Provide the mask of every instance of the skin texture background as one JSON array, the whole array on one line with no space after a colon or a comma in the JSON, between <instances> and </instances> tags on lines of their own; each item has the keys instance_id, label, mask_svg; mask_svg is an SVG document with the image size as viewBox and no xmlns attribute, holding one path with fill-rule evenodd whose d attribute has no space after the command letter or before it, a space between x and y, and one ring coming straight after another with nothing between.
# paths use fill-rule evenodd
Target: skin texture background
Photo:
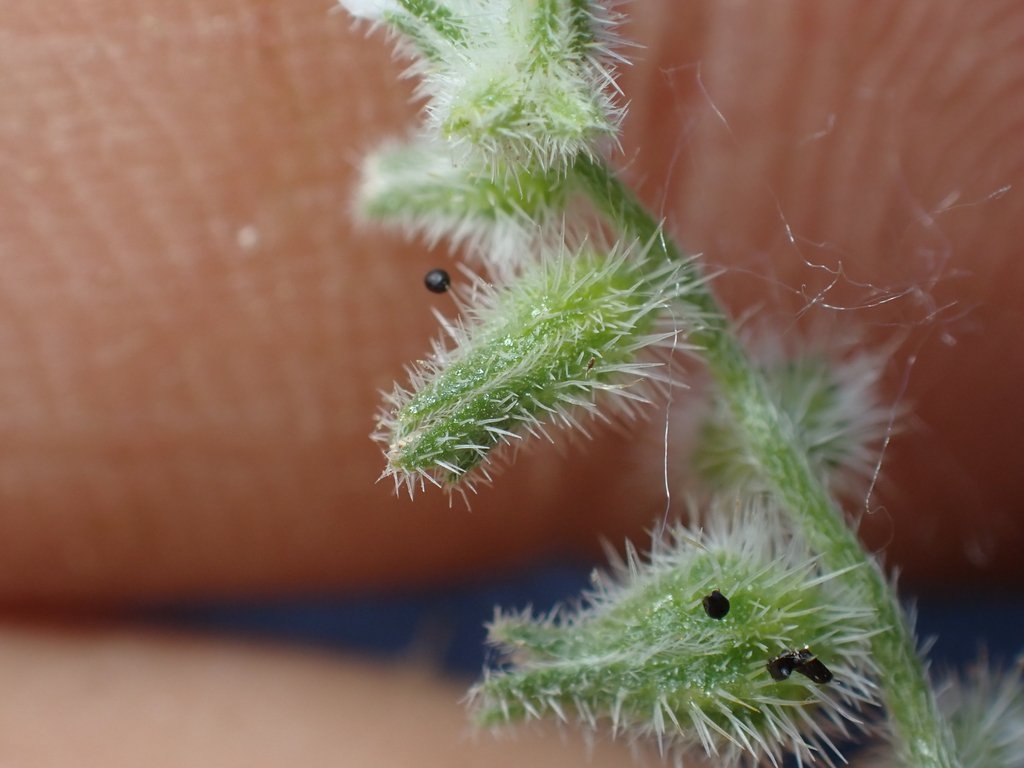
<instances>
[{"instance_id":1,"label":"skin texture background","mask_svg":"<svg viewBox=\"0 0 1024 768\"><path fill-rule=\"evenodd\" d=\"M448 306L422 288L422 274L450 258L378 232L353 228L348 210L359 154L385 135L406 132L415 113L386 44L363 36L324 4L196 0L182 4L104 0L60 7L10 3L0 28L0 265L0 603L39 611L115 604L134 599L440 584L556 556L595 558L598 540L636 536L663 511L662 410L630 440L599 430L593 442L532 448L466 511L429 492L412 504L374 481L383 463L368 437L378 396L435 334L431 308ZM864 532L916 589L1020 585L1022 380L1020 221L1024 219L1024 104L1024 7L1018 2L830 2L652 2L631 5L627 36L644 44L621 80L631 106L618 164L689 249L727 270L719 289L738 315L757 308L782 324L857 324L870 344L895 344L890 384L911 403L914 417L886 454L884 480ZM85 637L50 626L9 630L23 641L2 644L4 665L68 663L62 710L37 713L50 730L71 725L77 701L95 686L90 665L74 666ZM174 671L176 639L134 645L154 684ZM338 695L372 703L376 684L353 684L342 670L320 682ZM684 392L675 398L673 439L682 442L691 413ZM25 631L50 638L46 660L30 656ZM183 682L168 711L187 706L201 691ZM457 710L451 690L438 683L438 713ZM135 709L102 710L128 732ZM282 659L239 657L254 675ZM105 766L139 757L127 747L103 756ZM310 681L298 675L281 684L298 695ZM256 717L252 696L234 712ZM309 748L337 748L328 737Z\"/></svg>"}]
</instances>

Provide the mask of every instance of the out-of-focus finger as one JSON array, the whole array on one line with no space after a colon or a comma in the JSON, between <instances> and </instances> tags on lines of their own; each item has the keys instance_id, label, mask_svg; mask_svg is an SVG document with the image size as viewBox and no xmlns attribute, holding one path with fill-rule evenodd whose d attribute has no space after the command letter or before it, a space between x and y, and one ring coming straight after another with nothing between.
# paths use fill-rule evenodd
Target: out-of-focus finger
<instances>
[{"instance_id":1,"label":"out-of-focus finger","mask_svg":"<svg viewBox=\"0 0 1024 768\"><path fill-rule=\"evenodd\" d=\"M5 682L5 694L0 700L0 736L4 761L10 765L59 767L196 766L377 766L384 768L445 766L620 766L632 762L623 744L600 743L592 753L579 735L560 736L547 728L522 732L517 738L498 740L486 732L473 735L463 703L464 688L418 667L364 662L317 653L244 644L228 640L165 635L129 627L78 627L8 623L0 626L0 674Z\"/></svg>"}]
</instances>

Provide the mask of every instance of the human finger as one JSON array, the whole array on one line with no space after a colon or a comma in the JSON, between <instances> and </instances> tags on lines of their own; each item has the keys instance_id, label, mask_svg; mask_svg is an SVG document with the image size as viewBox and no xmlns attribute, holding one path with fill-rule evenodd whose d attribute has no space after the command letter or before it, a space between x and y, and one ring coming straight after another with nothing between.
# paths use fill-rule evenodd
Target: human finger
<instances>
[{"instance_id":1,"label":"human finger","mask_svg":"<svg viewBox=\"0 0 1024 768\"><path fill-rule=\"evenodd\" d=\"M3 738L5 759L16 765L77 766L151 766L214 765L227 767L372 765L387 768L463 765L472 766L559 766L568 764L621 765L631 757L625 745L602 744L592 752L580 737L541 729L519 735L512 744L471 730L463 701L464 688L415 663L389 664L219 638L165 634L132 626L77 626L7 622L0 629L0 672L5 678L6 694L0 702L0 734Z\"/></svg>"},{"instance_id":2,"label":"human finger","mask_svg":"<svg viewBox=\"0 0 1024 768\"><path fill-rule=\"evenodd\" d=\"M448 578L594 544L598 530L614 541L662 513L663 424L658 413L634 443L601 432L593 445L562 452L533 447L465 512L436 493L408 503L375 484L381 456L367 438L379 389L428 347L431 300L419 283L424 270L447 257L351 227L344 215L359 153L384 130L401 132L411 116L381 41L363 42L341 17L326 18L320 8L229 8L208 0L188 10L96 3L56 19L31 5L8 14L8 32L3 153L15 172L0 193L5 268L4 443L0 592L7 600L107 599L398 583ZM1022 23L1008 3L1002 13L972 14L963 2L938 15L914 3L867 15L848 4L788 3L767 12L754 4L649 5L629 30L650 47L623 82L632 102L625 138L627 173L693 249L734 270L720 287L739 313L752 301L800 310L816 292L799 290L841 263L848 278L828 298L837 306L857 306L862 284L919 288L924 302L887 303L869 322L913 331L900 360L917 355L906 392L926 428L895 442L884 466L892 487L905 488L879 537L912 576L961 579L974 556L976 577L1008 577L1020 532L1011 513L1020 482L1006 466L1022 434L995 404L1007 402L1022 364L1012 338L1020 270L1008 233L1020 212L1020 150L1011 139L1015 101L999 97L1024 65L999 42ZM921 308L954 300L971 312L942 324L919 322ZM942 39L960 43L956 67L930 55ZM959 140L964 112L987 115L983 128Z\"/></svg>"}]
</instances>

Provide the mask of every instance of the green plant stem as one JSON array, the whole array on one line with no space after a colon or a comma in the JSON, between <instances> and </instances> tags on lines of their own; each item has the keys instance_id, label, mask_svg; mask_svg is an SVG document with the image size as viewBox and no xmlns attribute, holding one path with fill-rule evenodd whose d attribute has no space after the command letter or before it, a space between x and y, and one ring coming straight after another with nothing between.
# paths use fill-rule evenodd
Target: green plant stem
<instances>
[{"instance_id":1,"label":"green plant stem","mask_svg":"<svg viewBox=\"0 0 1024 768\"><path fill-rule=\"evenodd\" d=\"M806 536L811 547L821 554L826 565L857 585L865 600L876 612L882 631L872 638L872 652L883 674L882 690L900 754L914 768L957 768L958 764L950 728L940 714L922 662L916 651L914 635L878 562L866 554L796 442L792 424L773 403L762 375L749 361L726 316L701 275L698 264L688 261L693 288L685 295L701 319L689 339L700 347L763 475ZM595 204L624 234L652 244L671 260L684 260L681 250L664 233L659 223L603 162L581 157L575 163L574 174Z\"/></svg>"}]
</instances>

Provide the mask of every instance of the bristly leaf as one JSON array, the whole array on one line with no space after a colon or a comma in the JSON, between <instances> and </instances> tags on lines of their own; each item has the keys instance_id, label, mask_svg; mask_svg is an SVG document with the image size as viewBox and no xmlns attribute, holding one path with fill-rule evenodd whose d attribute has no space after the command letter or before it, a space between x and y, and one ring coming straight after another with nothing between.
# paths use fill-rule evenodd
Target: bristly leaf
<instances>
[{"instance_id":1,"label":"bristly leaf","mask_svg":"<svg viewBox=\"0 0 1024 768\"><path fill-rule=\"evenodd\" d=\"M438 485L465 484L468 473L488 477L482 465L494 448L520 439L525 434L548 436L548 427L558 425L582 428L581 413L607 418L606 406L627 414L646 401L653 385L668 381L664 366L640 353L658 345L682 348L679 326L658 326L666 308L673 305L678 323L685 306L677 303L692 285L682 279L683 265L676 263L651 264L651 249L636 247L602 252L588 247L577 253L553 253L530 265L511 284L496 287L477 279L469 304L463 304L464 322L445 325L451 344L438 341L431 358L410 372L410 388L396 387L380 417L375 437L384 444L388 463L384 474L411 491L425 481ZM604 393L604 406L594 399Z\"/></svg>"},{"instance_id":2,"label":"bristly leaf","mask_svg":"<svg viewBox=\"0 0 1024 768\"><path fill-rule=\"evenodd\" d=\"M490 628L490 640L503 651L509 667L487 673L471 694L477 721L490 726L538 716L573 717L587 727L635 737L652 737L678 754L695 746L716 757L716 766L767 759L777 765L788 750L804 761L842 759L831 736L862 724L857 711L876 702L869 639L883 629L859 595L839 575L827 573L802 540L783 526L778 511L759 504L737 510L724 503L709 512L705 529L677 527L656 544L648 562L640 562L632 549L613 577L597 576L596 587L579 608L536 618L528 614L500 614ZM767 669L769 660L788 652L795 658L813 658L814 669L779 680ZM728 614L714 619L702 606L703 598L716 589L729 598Z\"/></svg>"}]
</instances>

